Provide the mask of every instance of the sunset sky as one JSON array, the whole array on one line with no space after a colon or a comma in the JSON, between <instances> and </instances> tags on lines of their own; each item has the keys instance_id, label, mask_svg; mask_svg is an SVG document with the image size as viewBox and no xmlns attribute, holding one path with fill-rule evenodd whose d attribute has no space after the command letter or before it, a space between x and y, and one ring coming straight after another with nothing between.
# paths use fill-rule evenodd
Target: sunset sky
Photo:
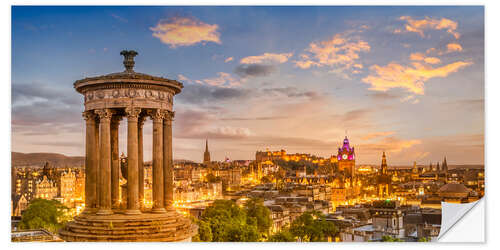
<instances>
[{"instance_id":1,"label":"sunset sky","mask_svg":"<svg viewBox=\"0 0 500 250\"><path fill-rule=\"evenodd\" d=\"M302 152L328 157L336 152L346 134L356 150L357 163L379 164L383 150L387 153L388 165L428 164L443 160L446 155L449 164L484 164L484 11L483 7L12 7L12 152L52 152L70 155L84 155L83 97L73 89L73 82L81 78L123 71L121 49L133 49L137 52L135 71L180 80L184 85L183 92L175 97L174 158L202 162L206 137L213 159L255 159L255 151L286 149L289 153ZM145 132L145 159L151 159L151 138L152 122L148 121ZM126 120L121 125L120 151L126 151Z\"/></svg>"}]
</instances>

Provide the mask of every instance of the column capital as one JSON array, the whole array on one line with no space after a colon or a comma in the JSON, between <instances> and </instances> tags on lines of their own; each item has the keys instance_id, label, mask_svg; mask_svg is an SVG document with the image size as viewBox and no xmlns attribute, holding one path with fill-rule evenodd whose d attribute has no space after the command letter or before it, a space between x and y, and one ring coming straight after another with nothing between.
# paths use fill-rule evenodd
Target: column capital
<instances>
[{"instance_id":1,"label":"column capital","mask_svg":"<svg viewBox=\"0 0 500 250\"><path fill-rule=\"evenodd\" d=\"M126 107L125 110L125 112L127 116L128 121L135 121L137 122L139 117L140 111L141 113L141 108L135 107Z\"/></svg>"},{"instance_id":2,"label":"column capital","mask_svg":"<svg viewBox=\"0 0 500 250\"><path fill-rule=\"evenodd\" d=\"M112 117L113 111L110 109L98 109L94 111L99 117L100 121L110 122Z\"/></svg>"},{"instance_id":3,"label":"column capital","mask_svg":"<svg viewBox=\"0 0 500 250\"><path fill-rule=\"evenodd\" d=\"M173 111L165 110L163 111L164 115L164 122L168 124L168 123L172 124L170 123L174 120L175 112Z\"/></svg>"},{"instance_id":4,"label":"column capital","mask_svg":"<svg viewBox=\"0 0 500 250\"><path fill-rule=\"evenodd\" d=\"M82 115L84 119L87 123L95 123L95 120L97 116L93 111L85 111L81 113L83 114Z\"/></svg>"},{"instance_id":5,"label":"column capital","mask_svg":"<svg viewBox=\"0 0 500 250\"><path fill-rule=\"evenodd\" d=\"M164 118L165 118L165 114L164 114L163 110L159 109L155 109L148 112L148 113L155 124L156 123L162 123Z\"/></svg>"}]
</instances>

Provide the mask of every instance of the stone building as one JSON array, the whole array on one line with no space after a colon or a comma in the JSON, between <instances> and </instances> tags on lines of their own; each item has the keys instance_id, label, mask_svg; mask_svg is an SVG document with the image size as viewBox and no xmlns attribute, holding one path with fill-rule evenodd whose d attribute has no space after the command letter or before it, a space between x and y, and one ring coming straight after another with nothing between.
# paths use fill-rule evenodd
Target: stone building
<instances>
[{"instance_id":1,"label":"stone building","mask_svg":"<svg viewBox=\"0 0 500 250\"><path fill-rule=\"evenodd\" d=\"M75 193L76 183L76 175L73 171L69 170L66 170L61 174L60 179L60 196L63 200L63 204L68 207L72 207L74 206L73 202L75 197L76 191Z\"/></svg>"},{"instance_id":2,"label":"stone building","mask_svg":"<svg viewBox=\"0 0 500 250\"><path fill-rule=\"evenodd\" d=\"M58 188L56 185L56 183L48 178L47 175L43 175L42 179L37 180L35 184L35 192L34 197L37 198L51 200L57 197L58 195Z\"/></svg>"}]
</instances>

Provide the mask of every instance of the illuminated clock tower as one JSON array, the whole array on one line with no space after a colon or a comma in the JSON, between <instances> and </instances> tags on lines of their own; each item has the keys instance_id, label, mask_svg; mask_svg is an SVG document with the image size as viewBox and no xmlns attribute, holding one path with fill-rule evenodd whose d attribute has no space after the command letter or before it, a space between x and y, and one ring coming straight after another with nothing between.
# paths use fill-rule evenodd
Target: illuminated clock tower
<instances>
[{"instance_id":1,"label":"illuminated clock tower","mask_svg":"<svg viewBox=\"0 0 500 250\"><path fill-rule=\"evenodd\" d=\"M337 154L338 165L339 171L345 171L349 176L354 177L355 173L355 156L354 147L350 147L348 138L346 136L343 142L343 146L342 147L338 149L338 156Z\"/></svg>"}]
</instances>

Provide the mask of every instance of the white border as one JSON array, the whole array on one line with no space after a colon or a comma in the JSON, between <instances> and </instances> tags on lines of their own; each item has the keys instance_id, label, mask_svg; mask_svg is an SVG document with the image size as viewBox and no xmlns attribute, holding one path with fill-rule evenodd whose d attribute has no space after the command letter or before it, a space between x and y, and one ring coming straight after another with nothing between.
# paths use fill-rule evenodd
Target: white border
<instances>
[{"instance_id":1,"label":"white border","mask_svg":"<svg viewBox=\"0 0 500 250\"><path fill-rule=\"evenodd\" d=\"M208 243L188 244L184 243L172 244L149 243L119 244L111 244L107 243L99 244L71 243L49 244L16 244L10 243L10 113L11 35L11 5L168 5L293 5L485 5L486 42L485 47L486 73L485 100L486 122L485 139L486 193L499 194L498 173L500 166L499 159L493 157L500 148L499 142L500 138L499 133L500 125L498 111L500 104L500 97L498 73L499 69L497 61L500 56L500 42L498 28L500 12L499 1L454 1L448 0L434 1L430 0L414 1L389 0L381 1L310 1L256 0L252 1L192 0L188 1L176 0L165 1L153 0L138 1L124 0L110 0L103 2L98 0L76 1L53 0L49 1L20 0L18 1L2 1L2 6L0 14L3 19L0 23L2 38L1 80L0 89L0 117L4 117L0 123L3 142L1 154L3 172L1 176L4 190L1 194L5 205L0 207L3 221L0 234L2 241L7 247L23 249L30 248L42 249L47 248L88 248L131 249L136 249L142 246L156 248L186 248L249 249L261 248L286 249L297 249L305 247L324 248L338 247L352 249L361 247L371 249L378 248L391 249L403 247L407 249L427 247L437 247L458 249L483 248L498 248L500 237L496 228L499 226L499 208L497 195L486 201L487 224L486 237L487 244L458 244L454 243L444 244L407 243L399 244L395 243L323 244L319 243L297 244L288 244L230 243L222 244ZM464 227L474 230L469 224Z\"/></svg>"}]
</instances>

